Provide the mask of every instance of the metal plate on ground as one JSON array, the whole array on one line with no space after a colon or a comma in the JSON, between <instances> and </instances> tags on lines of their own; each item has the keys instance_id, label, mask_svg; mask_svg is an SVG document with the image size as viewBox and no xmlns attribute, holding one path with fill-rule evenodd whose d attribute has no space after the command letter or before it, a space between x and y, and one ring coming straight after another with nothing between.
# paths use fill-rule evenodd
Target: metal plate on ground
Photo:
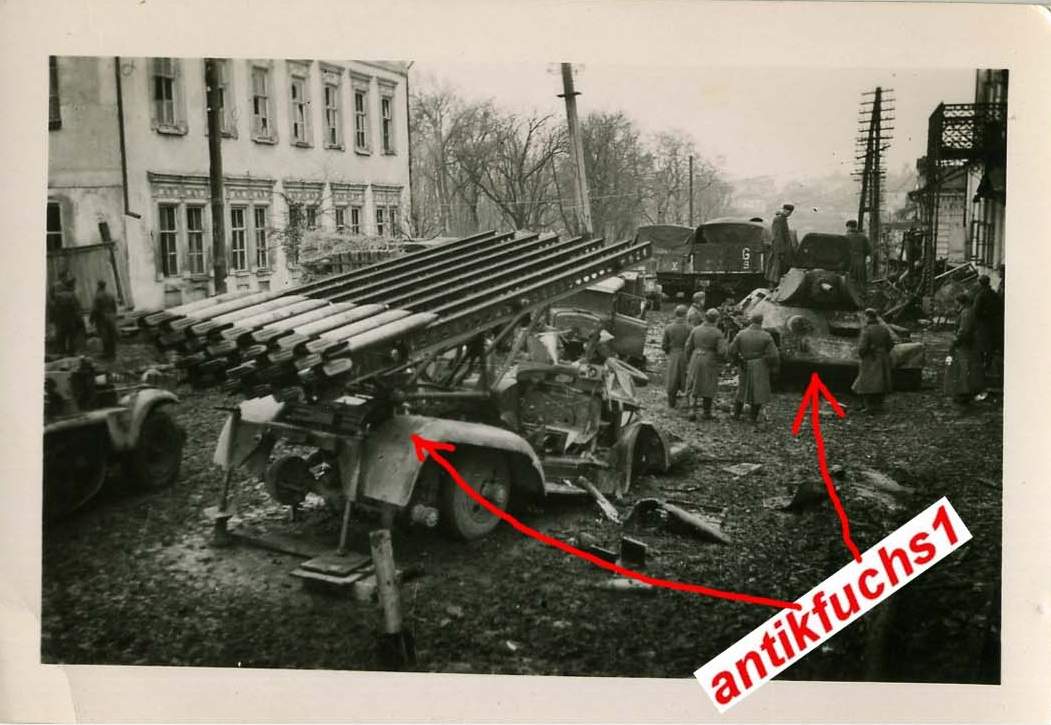
<instances>
[{"instance_id":1,"label":"metal plate on ground","mask_svg":"<svg viewBox=\"0 0 1051 725\"><path fill-rule=\"evenodd\" d=\"M306 571L319 573L337 577L343 577L369 564L371 560L368 555L352 552L345 555L341 555L334 553L318 556L300 564L300 568Z\"/></svg>"}]
</instances>

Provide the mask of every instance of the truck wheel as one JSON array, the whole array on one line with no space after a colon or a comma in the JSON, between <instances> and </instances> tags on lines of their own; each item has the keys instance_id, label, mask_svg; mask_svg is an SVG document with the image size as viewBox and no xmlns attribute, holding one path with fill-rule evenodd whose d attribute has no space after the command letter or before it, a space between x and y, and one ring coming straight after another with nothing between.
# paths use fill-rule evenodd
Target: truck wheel
<instances>
[{"instance_id":1,"label":"truck wheel","mask_svg":"<svg viewBox=\"0 0 1051 725\"><path fill-rule=\"evenodd\" d=\"M451 537L463 540L473 540L486 535L496 528L500 520L473 499L443 471L439 494L440 522L445 532ZM510 497L510 477L506 460L501 452L470 448L459 451L452 461L464 480L489 501L501 510L506 510Z\"/></svg>"},{"instance_id":2,"label":"truck wheel","mask_svg":"<svg viewBox=\"0 0 1051 725\"><path fill-rule=\"evenodd\" d=\"M158 490L173 484L178 475L182 456L184 433L166 410L155 408L146 415L134 448L128 457L127 466L128 477L136 488L144 490Z\"/></svg>"},{"instance_id":3,"label":"truck wheel","mask_svg":"<svg viewBox=\"0 0 1051 725\"><path fill-rule=\"evenodd\" d=\"M48 433L44 437L43 484L43 502L44 520L51 521L71 513L86 503L100 491L105 483L110 445L109 436L105 426L91 425L83 427Z\"/></svg>"}]
</instances>

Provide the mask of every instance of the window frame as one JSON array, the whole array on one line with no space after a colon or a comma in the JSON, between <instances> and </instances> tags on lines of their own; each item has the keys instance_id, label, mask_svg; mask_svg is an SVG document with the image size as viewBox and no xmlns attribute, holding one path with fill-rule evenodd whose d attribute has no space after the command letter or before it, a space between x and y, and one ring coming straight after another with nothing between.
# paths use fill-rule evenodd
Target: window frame
<instances>
[{"instance_id":1,"label":"window frame","mask_svg":"<svg viewBox=\"0 0 1051 725\"><path fill-rule=\"evenodd\" d=\"M149 87L150 91L149 95L151 103L151 126L157 133L176 135L186 135L188 128L183 110L183 97L182 80L180 59L173 57L155 57L150 59ZM157 80L162 77L168 79L171 85L171 98L166 100L157 98ZM162 107L157 104L161 102L171 103L171 119L163 118L158 112ZM162 74L162 65L171 72Z\"/></svg>"},{"instance_id":2,"label":"window frame","mask_svg":"<svg viewBox=\"0 0 1051 725\"><path fill-rule=\"evenodd\" d=\"M345 233L347 230L347 205L334 205L334 219L335 229L337 233Z\"/></svg>"},{"instance_id":3,"label":"window frame","mask_svg":"<svg viewBox=\"0 0 1051 725\"><path fill-rule=\"evenodd\" d=\"M179 222L179 212L180 202L159 202L157 206L158 212L157 226L158 234L158 253L160 260L160 271L162 278L171 278L180 276L179 261L179 239L180 235ZM171 220L174 226L170 228L165 227L165 217L167 211L171 211ZM171 242L170 249L165 238L170 238Z\"/></svg>"},{"instance_id":4,"label":"window frame","mask_svg":"<svg viewBox=\"0 0 1051 725\"><path fill-rule=\"evenodd\" d=\"M290 145L298 147L313 147L313 141L310 81L310 65L306 63L291 63L287 64L288 80L289 138ZM296 127L301 122L303 127L301 137L296 134ZM297 85L301 90L302 96L297 102L295 97ZM302 117L301 121L297 121L297 106L301 113Z\"/></svg>"},{"instance_id":5,"label":"window frame","mask_svg":"<svg viewBox=\"0 0 1051 725\"><path fill-rule=\"evenodd\" d=\"M338 82L324 81L322 85L324 129L324 147L328 149L340 150L344 149L342 113L341 86ZM332 101L330 104L330 91L332 95Z\"/></svg>"},{"instance_id":6,"label":"window frame","mask_svg":"<svg viewBox=\"0 0 1051 725\"><path fill-rule=\"evenodd\" d=\"M381 237L385 236L384 229L386 225L384 218L386 214L386 207L382 205L376 205L374 212L374 219L376 236Z\"/></svg>"},{"instance_id":7,"label":"window frame","mask_svg":"<svg viewBox=\"0 0 1051 725\"><path fill-rule=\"evenodd\" d=\"M238 204L229 206L230 255L230 271L245 273L250 271L249 265L248 242L248 217L247 212L249 205ZM241 215L241 227L236 227L234 221L234 215L238 211ZM237 245L238 233L240 233L241 244ZM241 256L241 266L238 265L238 256Z\"/></svg>"},{"instance_id":8,"label":"window frame","mask_svg":"<svg viewBox=\"0 0 1051 725\"><path fill-rule=\"evenodd\" d=\"M381 141L384 155L396 155L394 116L394 97L392 93L383 93L380 100L381 110L380 116L381 120Z\"/></svg>"},{"instance_id":9,"label":"window frame","mask_svg":"<svg viewBox=\"0 0 1051 725\"><path fill-rule=\"evenodd\" d=\"M249 75L249 107L251 111L251 124L250 133L252 140L258 143L274 144L278 142L277 123L273 93L273 68L271 62L264 63L248 61ZM265 85L265 95L256 95L256 72L261 72ZM256 101L261 98L265 103L265 117L258 115ZM258 122L259 118L265 118L267 128L265 133Z\"/></svg>"},{"instance_id":10,"label":"window frame","mask_svg":"<svg viewBox=\"0 0 1051 725\"><path fill-rule=\"evenodd\" d=\"M255 271L269 271L271 267L269 255L268 239L269 235L269 205L263 204L252 204L252 236L255 267ZM263 213L263 226L259 226L259 212Z\"/></svg>"},{"instance_id":11,"label":"window frame","mask_svg":"<svg viewBox=\"0 0 1051 725\"><path fill-rule=\"evenodd\" d=\"M231 59L213 58L218 63L219 75L221 110L220 117L220 135L225 138L238 138L235 114L235 106L229 100L235 97L233 80L232 63ZM207 100L208 96L206 60L202 60L202 79L204 92L205 118L204 125L205 133L207 137Z\"/></svg>"},{"instance_id":12,"label":"window frame","mask_svg":"<svg viewBox=\"0 0 1051 725\"><path fill-rule=\"evenodd\" d=\"M350 205L349 208L350 213L349 224L349 230L352 235L361 235L361 225L362 211L363 207L360 205Z\"/></svg>"},{"instance_id":13,"label":"window frame","mask_svg":"<svg viewBox=\"0 0 1051 725\"><path fill-rule=\"evenodd\" d=\"M207 236L206 206L202 204L185 204L184 209L186 241L186 271L192 275L207 275L207 268L208 246L206 242ZM191 229L191 212L199 212L200 229ZM200 249L195 251L193 240L195 235L199 235ZM198 270L194 260L199 259L200 265Z\"/></svg>"},{"instance_id":14,"label":"window frame","mask_svg":"<svg viewBox=\"0 0 1051 725\"><path fill-rule=\"evenodd\" d=\"M65 248L65 228L63 222L63 216L62 203L56 200L50 199L47 202L47 213L45 223L45 238L46 252L57 251ZM53 207L57 211L58 219L58 229L54 230L50 228L50 212ZM56 234L58 237L58 245L54 247L51 243L52 239Z\"/></svg>"},{"instance_id":15,"label":"window frame","mask_svg":"<svg viewBox=\"0 0 1051 725\"><path fill-rule=\"evenodd\" d=\"M371 154L370 113L369 105L370 101L371 78L357 74L351 74L352 100L354 123L353 129L354 135L354 152L361 154Z\"/></svg>"},{"instance_id":16,"label":"window frame","mask_svg":"<svg viewBox=\"0 0 1051 725\"><path fill-rule=\"evenodd\" d=\"M57 56L49 56L49 130L56 130L62 128L61 107L58 60Z\"/></svg>"}]
</instances>

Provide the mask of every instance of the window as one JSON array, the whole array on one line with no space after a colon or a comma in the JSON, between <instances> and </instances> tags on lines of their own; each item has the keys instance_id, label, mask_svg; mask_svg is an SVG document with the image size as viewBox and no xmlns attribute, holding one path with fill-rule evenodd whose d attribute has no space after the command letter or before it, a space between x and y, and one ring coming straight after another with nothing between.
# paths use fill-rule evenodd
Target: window
<instances>
[{"instance_id":1,"label":"window","mask_svg":"<svg viewBox=\"0 0 1051 725\"><path fill-rule=\"evenodd\" d=\"M178 61L173 58L154 58L151 77L153 108L153 128L162 133L185 133L187 129L182 117Z\"/></svg>"},{"instance_id":2,"label":"window","mask_svg":"<svg viewBox=\"0 0 1051 725\"><path fill-rule=\"evenodd\" d=\"M259 141L273 142L276 137L273 121L273 115L270 94L270 73L268 67L251 66L252 90L252 135L254 140Z\"/></svg>"},{"instance_id":3,"label":"window","mask_svg":"<svg viewBox=\"0 0 1051 725\"><path fill-rule=\"evenodd\" d=\"M61 128L61 120L59 90L58 82L59 80L57 58L54 56L49 56L49 130L57 129Z\"/></svg>"},{"instance_id":4,"label":"window","mask_svg":"<svg viewBox=\"0 0 1051 725\"><path fill-rule=\"evenodd\" d=\"M376 236L384 236L385 226L385 213L386 211L384 207L377 207L375 211L376 227Z\"/></svg>"},{"instance_id":5,"label":"window","mask_svg":"<svg viewBox=\"0 0 1051 725\"><path fill-rule=\"evenodd\" d=\"M325 144L326 148L342 148L342 130L339 85L327 83L324 86Z\"/></svg>"},{"instance_id":6,"label":"window","mask_svg":"<svg viewBox=\"0 0 1051 725\"><path fill-rule=\"evenodd\" d=\"M381 99L382 131L382 136L383 152L386 154L395 154L394 141L393 110L393 98L390 96L385 96Z\"/></svg>"},{"instance_id":7,"label":"window","mask_svg":"<svg viewBox=\"0 0 1051 725\"><path fill-rule=\"evenodd\" d=\"M159 233L161 270L164 277L169 277L178 275L178 240L177 205L161 204L159 208Z\"/></svg>"},{"instance_id":8,"label":"window","mask_svg":"<svg viewBox=\"0 0 1051 725\"><path fill-rule=\"evenodd\" d=\"M46 230L46 251L51 251L60 249L64 246L63 241L62 214L59 202L49 201L47 205Z\"/></svg>"},{"instance_id":9,"label":"window","mask_svg":"<svg viewBox=\"0 0 1051 725\"><path fill-rule=\"evenodd\" d=\"M292 144L303 145L310 145L310 120L308 107L309 101L307 93L307 87L306 78L301 76L293 76L290 85Z\"/></svg>"},{"instance_id":10,"label":"window","mask_svg":"<svg viewBox=\"0 0 1051 725\"><path fill-rule=\"evenodd\" d=\"M194 274L205 274L204 222L203 207L186 207L187 251L188 270Z\"/></svg>"},{"instance_id":11,"label":"window","mask_svg":"<svg viewBox=\"0 0 1051 725\"><path fill-rule=\"evenodd\" d=\"M289 243L286 250L286 257L289 264L296 264L298 261L298 249L301 238L303 218L303 208L301 204L293 203L288 206L288 227Z\"/></svg>"},{"instance_id":12,"label":"window","mask_svg":"<svg viewBox=\"0 0 1051 725\"><path fill-rule=\"evenodd\" d=\"M231 97L230 86L230 77L229 60L215 60L218 82L220 131L222 135L233 137L236 133L233 109L228 101ZM207 110L207 71L205 71L206 112Z\"/></svg>"},{"instance_id":13,"label":"window","mask_svg":"<svg viewBox=\"0 0 1051 725\"><path fill-rule=\"evenodd\" d=\"M269 269L269 257L267 244L268 210L266 206L257 206L253 208L254 222L253 228L255 247L255 261L257 269Z\"/></svg>"},{"instance_id":14,"label":"window","mask_svg":"<svg viewBox=\"0 0 1051 725\"><path fill-rule=\"evenodd\" d=\"M354 90L354 118L355 140L355 150L368 152L368 142L367 125L368 121L367 112L367 90L362 88L358 88Z\"/></svg>"},{"instance_id":15,"label":"window","mask_svg":"<svg viewBox=\"0 0 1051 725\"><path fill-rule=\"evenodd\" d=\"M234 271L246 271L248 267L245 207L232 207L230 211L231 251L231 266Z\"/></svg>"},{"instance_id":16,"label":"window","mask_svg":"<svg viewBox=\"0 0 1051 725\"><path fill-rule=\"evenodd\" d=\"M387 206L387 216L390 236L396 237L400 234L399 211L397 206Z\"/></svg>"},{"instance_id":17,"label":"window","mask_svg":"<svg viewBox=\"0 0 1051 725\"><path fill-rule=\"evenodd\" d=\"M336 232L342 233L346 231L346 207L342 206L338 206L334 208Z\"/></svg>"},{"instance_id":18,"label":"window","mask_svg":"<svg viewBox=\"0 0 1051 725\"><path fill-rule=\"evenodd\" d=\"M318 207L313 205L305 206L305 212L306 228L309 230L314 230L318 228Z\"/></svg>"},{"instance_id":19,"label":"window","mask_svg":"<svg viewBox=\"0 0 1051 725\"><path fill-rule=\"evenodd\" d=\"M350 233L356 235L361 235L361 206L352 206L350 209Z\"/></svg>"}]
</instances>

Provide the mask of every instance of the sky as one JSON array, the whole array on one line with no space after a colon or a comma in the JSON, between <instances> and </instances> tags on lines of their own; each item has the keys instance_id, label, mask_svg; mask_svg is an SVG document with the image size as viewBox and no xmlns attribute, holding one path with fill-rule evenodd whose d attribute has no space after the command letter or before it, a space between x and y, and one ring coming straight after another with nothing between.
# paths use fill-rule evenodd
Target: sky
<instances>
[{"instance_id":1,"label":"sky","mask_svg":"<svg viewBox=\"0 0 1051 725\"><path fill-rule=\"evenodd\" d=\"M780 184L799 178L851 172L854 167L854 147L861 94L878 86L893 89L895 110L894 137L887 158L887 168L896 171L906 164L914 168L916 158L925 154L928 117L938 103L973 101L974 69L887 70L771 68L709 68L591 65L575 65L579 113L623 110L645 133L680 129L693 137L701 154L719 165L732 179L772 175ZM412 67L413 90L441 81L449 83L466 98L491 99L506 109L526 112L534 110L564 115L559 64L483 64L421 61Z\"/></svg>"}]
</instances>

